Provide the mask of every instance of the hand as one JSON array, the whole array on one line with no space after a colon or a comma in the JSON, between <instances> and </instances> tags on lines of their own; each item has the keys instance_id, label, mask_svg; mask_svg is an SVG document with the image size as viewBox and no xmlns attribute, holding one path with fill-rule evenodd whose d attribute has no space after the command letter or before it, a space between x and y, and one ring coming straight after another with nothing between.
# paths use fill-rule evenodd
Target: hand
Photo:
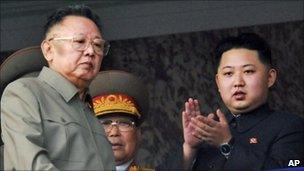
<instances>
[{"instance_id":1,"label":"hand","mask_svg":"<svg viewBox=\"0 0 304 171\"><path fill-rule=\"evenodd\" d=\"M218 147L222 144L225 143L229 142L232 137L231 133L230 132L229 126L225 117L223 113L218 109L216 112L216 114L219 119L219 121L214 120L215 116L212 112L207 116L209 117L199 116L195 116L197 117L191 119L190 125L193 130L194 127L194 131L193 135L199 139L200 139L213 146Z\"/></svg>"},{"instance_id":2,"label":"hand","mask_svg":"<svg viewBox=\"0 0 304 171\"><path fill-rule=\"evenodd\" d=\"M193 133L195 129L194 127L190 125L191 119L200 115L201 115L199 107L198 100L194 100L191 98L190 97L186 103L185 101L185 109L182 113L183 134L184 135L183 154L184 161L183 162L183 166L184 170L189 170L189 166L190 167L194 157L196 155L198 146L200 144L201 140L193 135Z\"/></svg>"},{"instance_id":3,"label":"hand","mask_svg":"<svg viewBox=\"0 0 304 171\"><path fill-rule=\"evenodd\" d=\"M201 139L200 139L193 135L193 133L195 130L195 128L190 124L191 118L194 118L201 115L199 107L198 100L190 98L189 98L187 102L185 102L185 109L182 113L183 134L184 136L184 148L185 146L188 148L197 148L200 143L201 143Z\"/></svg>"}]
</instances>

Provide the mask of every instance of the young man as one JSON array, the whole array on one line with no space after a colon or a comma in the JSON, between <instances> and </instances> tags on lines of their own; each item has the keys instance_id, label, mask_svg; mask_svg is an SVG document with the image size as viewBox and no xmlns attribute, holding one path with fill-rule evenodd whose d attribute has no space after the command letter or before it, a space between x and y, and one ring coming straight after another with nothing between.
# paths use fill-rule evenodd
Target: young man
<instances>
[{"instance_id":1,"label":"young man","mask_svg":"<svg viewBox=\"0 0 304 171\"><path fill-rule=\"evenodd\" d=\"M4 170L114 170L114 157L109 143L105 136L105 133L102 127L94 116L93 112L89 106L89 96L87 90L90 83L99 72L102 59L107 53L109 47L103 39L97 15L92 12L88 7L76 5L59 9L49 17L45 29L45 38L41 44L43 55L50 67L44 67L37 78L23 78L15 81L8 85L4 91L1 101L1 118L2 136L4 144Z\"/></svg>"},{"instance_id":2,"label":"young man","mask_svg":"<svg viewBox=\"0 0 304 171\"><path fill-rule=\"evenodd\" d=\"M152 169L140 168L135 161L135 157L139 147L141 136L140 126L148 109L148 92L143 83L135 76L126 72L114 70L110 71L104 71L97 75L90 85L90 90L93 97L93 106L96 117L99 119L100 123L104 127L107 137L111 144L115 159L116 165L116 170L121 171L148 171Z\"/></svg>"},{"instance_id":3,"label":"young man","mask_svg":"<svg viewBox=\"0 0 304 171\"><path fill-rule=\"evenodd\" d=\"M271 58L271 52L267 43L257 35L252 33L242 34L237 37L230 37L222 41L218 46L216 50L217 64L217 73L215 77L218 90L224 103L230 112L225 115L218 109L216 113L212 113L207 116L202 116L199 107L198 101L190 98L185 104L185 110L183 114L184 142L183 147L185 167L195 170L257 170L275 168L282 168L296 165L290 165L290 161L299 161L298 166L303 166L304 149L304 124L303 119L295 115L279 111L274 111L269 108L267 101L269 90L275 82L277 75L276 70L272 67Z\"/></svg>"},{"instance_id":4,"label":"young man","mask_svg":"<svg viewBox=\"0 0 304 171\"><path fill-rule=\"evenodd\" d=\"M269 90L275 82L277 74L276 70L272 67L271 58L271 52L269 46L262 38L255 34L251 33L247 33L234 37L230 37L222 41L216 48L217 66L217 73L215 77L217 87L223 101L229 112L224 115L219 108L215 113L211 113L207 116L201 113L198 100L190 98L185 103L185 109L182 113L182 117L184 140L182 150L178 150L167 160L160 165L156 170L192 170L205 171L212 170L217 171L221 170L244 171L278 168L283 168L291 166L295 166L296 161L298 167L303 166L304 160L304 120L298 116L279 111L274 111L269 108L267 101Z\"/></svg>"}]
</instances>

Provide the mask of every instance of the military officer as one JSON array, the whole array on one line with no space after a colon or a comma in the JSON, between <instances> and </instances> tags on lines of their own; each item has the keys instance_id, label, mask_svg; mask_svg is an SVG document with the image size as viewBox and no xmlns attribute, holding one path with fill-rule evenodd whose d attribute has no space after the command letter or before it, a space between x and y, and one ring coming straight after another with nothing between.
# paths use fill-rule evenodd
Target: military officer
<instances>
[{"instance_id":1,"label":"military officer","mask_svg":"<svg viewBox=\"0 0 304 171\"><path fill-rule=\"evenodd\" d=\"M100 124L104 127L107 137L111 144L115 159L116 165L116 169L119 171L127 171L125 170L133 171L140 170L145 171L152 170L145 168L139 167L135 161L135 156L140 144L141 134L140 126L143 121L148 109L148 91L142 82L135 75L122 71L113 70L111 71L106 71L99 73L95 79L92 82L89 88L93 97L93 106L96 117L98 117Z\"/></svg>"}]
</instances>

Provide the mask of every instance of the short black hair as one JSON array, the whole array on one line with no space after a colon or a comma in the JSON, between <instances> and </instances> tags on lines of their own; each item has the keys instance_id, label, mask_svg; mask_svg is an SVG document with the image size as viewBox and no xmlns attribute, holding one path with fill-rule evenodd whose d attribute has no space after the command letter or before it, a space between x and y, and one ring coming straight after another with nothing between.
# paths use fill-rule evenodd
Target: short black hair
<instances>
[{"instance_id":1,"label":"short black hair","mask_svg":"<svg viewBox=\"0 0 304 171\"><path fill-rule=\"evenodd\" d=\"M89 7L82 4L80 5L70 5L66 7L60 8L58 9L47 18L47 21L44 27L44 35L46 36L47 34L53 26L63 21L63 19L67 16L72 16L70 15L77 16L81 16L89 19L93 21L99 29L101 32L101 28L99 16L90 9Z\"/></svg>"},{"instance_id":2,"label":"short black hair","mask_svg":"<svg viewBox=\"0 0 304 171\"><path fill-rule=\"evenodd\" d=\"M228 37L222 40L217 46L215 51L216 63L216 68L218 68L220 63L221 58L223 53L232 49L244 48L247 49L252 50L256 50L258 53L259 60L264 64L269 67L272 67L271 50L271 49L268 43L262 38L258 35L254 33L243 33L235 37Z\"/></svg>"}]
</instances>

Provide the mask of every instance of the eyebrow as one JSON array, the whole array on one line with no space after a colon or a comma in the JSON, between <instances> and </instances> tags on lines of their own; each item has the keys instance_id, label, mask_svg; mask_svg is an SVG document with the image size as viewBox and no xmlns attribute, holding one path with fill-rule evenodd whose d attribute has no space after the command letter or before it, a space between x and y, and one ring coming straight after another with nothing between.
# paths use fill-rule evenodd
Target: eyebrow
<instances>
[{"instance_id":1,"label":"eyebrow","mask_svg":"<svg viewBox=\"0 0 304 171\"><path fill-rule=\"evenodd\" d=\"M236 68L234 66L225 66L220 69L224 69L229 68L227 69ZM243 68L246 67L250 66L255 67L255 65L251 64L246 64L242 66Z\"/></svg>"}]
</instances>

